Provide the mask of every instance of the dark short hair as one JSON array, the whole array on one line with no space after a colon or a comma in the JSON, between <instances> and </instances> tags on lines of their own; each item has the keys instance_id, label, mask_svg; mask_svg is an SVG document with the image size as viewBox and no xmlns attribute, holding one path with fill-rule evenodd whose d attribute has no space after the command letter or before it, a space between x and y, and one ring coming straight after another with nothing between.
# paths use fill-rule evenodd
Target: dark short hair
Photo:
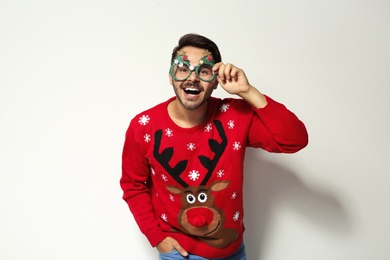
<instances>
[{"instance_id":1,"label":"dark short hair","mask_svg":"<svg viewBox=\"0 0 390 260\"><path fill-rule=\"evenodd\" d=\"M179 40L178 44L173 50L171 58L171 63L172 63L177 55L177 52L186 46L191 46L199 48L205 49L211 52L214 60L217 63L222 61L222 58L217 45L211 40L205 37L198 34L184 34Z\"/></svg>"}]
</instances>

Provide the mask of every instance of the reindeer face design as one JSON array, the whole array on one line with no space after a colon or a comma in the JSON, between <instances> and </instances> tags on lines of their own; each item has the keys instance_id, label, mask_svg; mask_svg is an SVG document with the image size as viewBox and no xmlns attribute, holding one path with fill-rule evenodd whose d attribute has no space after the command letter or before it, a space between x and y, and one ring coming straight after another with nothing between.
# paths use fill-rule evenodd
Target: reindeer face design
<instances>
[{"instance_id":1,"label":"reindeer face design","mask_svg":"<svg viewBox=\"0 0 390 260\"><path fill-rule=\"evenodd\" d=\"M216 192L224 189L229 185L229 181L214 182L210 187L202 186L194 186L182 189L176 187L168 186L167 189L174 194L181 194L181 198L182 208L179 214L179 225L188 233L200 237L212 237L223 227L224 221L224 215L221 209L220 209L214 205L214 197L212 192Z\"/></svg>"},{"instance_id":2,"label":"reindeer face design","mask_svg":"<svg viewBox=\"0 0 390 260\"><path fill-rule=\"evenodd\" d=\"M173 178L183 187L167 186L167 189L174 194L180 194L181 198L182 207L178 215L178 221L182 231L198 238L211 246L219 248L225 247L237 239L238 235L237 230L224 227L225 219L224 212L214 204L214 196L213 192L218 192L228 187L230 181L221 181L215 182L208 186L206 184L215 168L219 159L227 145L227 139L224 130L220 121L215 120L214 122L222 140L220 143L212 139L209 140L209 145L211 149L215 154L214 158L210 159L204 156L198 156L201 163L208 171L200 186L190 186L180 178L180 174L184 171L188 162L187 160L180 161L176 166L172 167L168 164L173 155L173 147L165 148L160 154L159 150L161 145L162 131L160 130L155 133L154 156L156 159Z\"/></svg>"}]
</instances>

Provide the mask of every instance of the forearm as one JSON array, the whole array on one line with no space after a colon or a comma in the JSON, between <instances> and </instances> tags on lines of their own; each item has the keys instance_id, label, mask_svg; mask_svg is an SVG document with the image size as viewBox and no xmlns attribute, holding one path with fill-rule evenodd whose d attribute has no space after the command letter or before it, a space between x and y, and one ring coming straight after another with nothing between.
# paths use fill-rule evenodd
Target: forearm
<instances>
[{"instance_id":1,"label":"forearm","mask_svg":"<svg viewBox=\"0 0 390 260\"><path fill-rule=\"evenodd\" d=\"M304 123L293 113L282 104L275 101L268 97L266 97L267 101L267 106L257 110L258 117L254 118L252 123L253 127L251 127L250 136L250 140L256 140L260 139L262 140L259 142L254 141L253 146L257 146L271 152L293 153L300 150L306 146L308 142L308 134ZM261 130L263 126L265 129Z\"/></svg>"},{"instance_id":2,"label":"forearm","mask_svg":"<svg viewBox=\"0 0 390 260\"><path fill-rule=\"evenodd\" d=\"M148 192L139 192L135 195L134 195L126 200L127 203L141 232L145 235L149 242L153 247L160 243L166 236L164 232L162 231L156 218L152 201Z\"/></svg>"},{"instance_id":3,"label":"forearm","mask_svg":"<svg viewBox=\"0 0 390 260\"><path fill-rule=\"evenodd\" d=\"M247 102L252 106L257 109L263 108L267 105L267 101L265 96L256 88L250 85L249 84L248 91L240 93L239 96Z\"/></svg>"},{"instance_id":4,"label":"forearm","mask_svg":"<svg viewBox=\"0 0 390 260\"><path fill-rule=\"evenodd\" d=\"M123 198L128 205L141 231L147 238L152 246L155 246L163 240L165 236L159 225L159 223L155 216L155 213L149 187L150 173L150 167L148 159L145 156L145 152L141 149L139 145L135 140L134 133L130 127L127 133L122 156L122 175L120 181L120 185L123 191Z\"/></svg>"}]
</instances>

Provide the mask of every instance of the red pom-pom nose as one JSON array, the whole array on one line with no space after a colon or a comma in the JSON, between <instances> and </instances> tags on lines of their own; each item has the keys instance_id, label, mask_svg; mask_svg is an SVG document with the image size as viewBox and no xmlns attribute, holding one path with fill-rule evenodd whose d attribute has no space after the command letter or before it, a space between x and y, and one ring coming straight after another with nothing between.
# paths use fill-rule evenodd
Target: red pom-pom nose
<instances>
[{"instance_id":1,"label":"red pom-pom nose","mask_svg":"<svg viewBox=\"0 0 390 260\"><path fill-rule=\"evenodd\" d=\"M197 227L201 227L209 225L212 222L213 218L213 213L210 209L206 208L195 208L187 211L187 219L190 224Z\"/></svg>"}]
</instances>

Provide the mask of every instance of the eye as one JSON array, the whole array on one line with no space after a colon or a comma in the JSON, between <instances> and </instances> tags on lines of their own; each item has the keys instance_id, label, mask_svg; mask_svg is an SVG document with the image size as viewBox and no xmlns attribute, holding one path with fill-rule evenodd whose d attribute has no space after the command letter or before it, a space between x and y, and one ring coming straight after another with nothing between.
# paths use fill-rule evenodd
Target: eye
<instances>
[{"instance_id":1,"label":"eye","mask_svg":"<svg viewBox=\"0 0 390 260\"><path fill-rule=\"evenodd\" d=\"M189 68L187 67L183 67L185 66L181 67L180 67L178 71L181 73L188 73L189 72Z\"/></svg>"},{"instance_id":2,"label":"eye","mask_svg":"<svg viewBox=\"0 0 390 260\"><path fill-rule=\"evenodd\" d=\"M186 198L187 198L188 203L192 204L196 202L196 197L194 195L190 194L188 194Z\"/></svg>"},{"instance_id":3,"label":"eye","mask_svg":"<svg viewBox=\"0 0 390 260\"><path fill-rule=\"evenodd\" d=\"M201 69L199 73L204 75L208 75L212 74L211 70L207 69Z\"/></svg>"},{"instance_id":4,"label":"eye","mask_svg":"<svg viewBox=\"0 0 390 260\"><path fill-rule=\"evenodd\" d=\"M204 65L200 67L199 70L199 74L207 75L211 75L212 73L212 66L208 65Z\"/></svg>"},{"instance_id":5,"label":"eye","mask_svg":"<svg viewBox=\"0 0 390 260\"><path fill-rule=\"evenodd\" d=\"M198 196L198 198L199 202L204 203L207 201L207 194L203 193L200 193Z\"/></svg>"}]
</instances>

